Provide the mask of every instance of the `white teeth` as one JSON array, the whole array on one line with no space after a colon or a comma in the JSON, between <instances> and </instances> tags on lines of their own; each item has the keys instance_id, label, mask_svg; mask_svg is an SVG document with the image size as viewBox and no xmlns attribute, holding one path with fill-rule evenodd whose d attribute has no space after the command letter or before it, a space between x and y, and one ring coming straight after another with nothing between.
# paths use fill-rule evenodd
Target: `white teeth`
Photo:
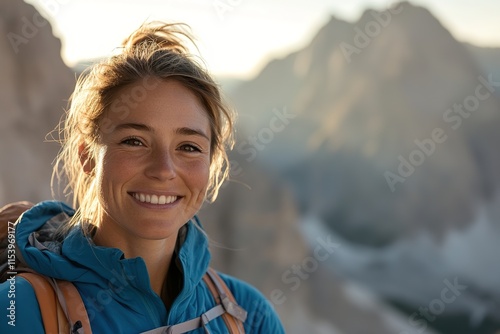
<instances>
[{"instance_id":1,"label":"white teeth","mask_svg":"<svg viewBox=\"0 0 500 334\"><path fill-rule=\"evenodd\" d=\"M172 203L176 201L178 197L177 196L153 195L138 193L134 193L134 198L135 198L141 202L161 205L168 204Z\"/></svg>"},{"instance_id":2,"label":"white teeth","mask_svg":"<svg viewBox=\"0 0 500 334\"><path fill-rule=\"evenodd\" d=\"M158 204L162 205L165 204L166 204L166 196L162 195L159 197Z\"/></svg>"},{"instance_id":3,"label":"white teeth","mask_svg":"<svg viewBox=\"0 0 500 334\"><path fill-rule=\"evenodd\" d=\"M156 195L152 195L151 198L151 204L158 204L158 196Z\"/></svg>"}]
</instances>

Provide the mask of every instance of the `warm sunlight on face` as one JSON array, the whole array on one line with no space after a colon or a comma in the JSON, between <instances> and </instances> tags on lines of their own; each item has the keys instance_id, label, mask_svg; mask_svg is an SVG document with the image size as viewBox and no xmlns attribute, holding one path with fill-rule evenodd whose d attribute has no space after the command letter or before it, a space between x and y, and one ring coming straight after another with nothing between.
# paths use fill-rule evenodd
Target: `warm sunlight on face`
<instances>
[{"instance_id":1,"label":"warm sunlight on face","mask_svg":"<svg viewBox=\"0 0 500 334\"><path fill-rule=\"evenodd\" d=\"M140 101L129 104L130 108L126 115L107 111L106 119L114 125L111 131L103 131L99 154L96 164L96 176L100 191L99 199L104 211L100 227L106 226L107 232L111 231L125 241L140 239L163 239L176 235L179 228L195 215L204 201L209 178L210 156L210 131L209 120L206 112L195 95L176 80L162 81ZM118 92L116 99L130 94L141 83L137 83Z\"/></svg>"}]
</instances>

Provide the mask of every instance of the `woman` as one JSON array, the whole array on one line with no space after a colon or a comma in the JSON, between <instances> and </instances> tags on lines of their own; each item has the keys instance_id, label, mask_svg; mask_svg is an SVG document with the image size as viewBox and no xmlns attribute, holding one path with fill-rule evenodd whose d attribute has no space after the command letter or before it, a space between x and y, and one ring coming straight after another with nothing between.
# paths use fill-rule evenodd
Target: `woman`
<instances>
[{"instance_id":1,"label":"woman","mask_svg":"<svg viewBox=\"0 0 500 334\"><path fill-rule=\"evenodd\" d=\"M74 199L75 212L61 202L42 202L23 215L16 230L17 254L34 270L47 276L72 282L80 292L94 333L139 333L163 326L178 324L199 316L214 306L214 299L202 280L210 261L206 237L195 215L205 200L214 200L221 184L229 173L226 149L232 145L233 115L222 100L217 86L209 75L189 56L183 41L188 36L180 25L154 23L144 25L126 40L120 53L91 67L77 82L63 128L63 146L55 167L55 175L66 177ZM244 324L246 333L284 333L283 329L274 311L257 290L231 276L221 275L237 301L249 314ZM0 323L0 333L42 333L43 325L37 300L29 283L18 276L15 287L15 328L4 319ZM224 322L219 318L209 322L207 329L212 333L228 333ZM4 311L13 298L8 298L9 284L0 285L0 307ZM191 333L205 333L202 328Z\"/></svg>"}]
</instances>

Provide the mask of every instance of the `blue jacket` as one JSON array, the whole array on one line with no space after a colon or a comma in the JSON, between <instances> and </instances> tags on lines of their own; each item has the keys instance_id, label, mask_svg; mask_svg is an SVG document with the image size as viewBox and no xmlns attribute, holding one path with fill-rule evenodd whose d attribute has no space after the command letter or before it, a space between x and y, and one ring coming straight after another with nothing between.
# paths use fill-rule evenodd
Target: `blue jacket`
<instances>
[{"instance_id":1,"label":"blue jacket","mask_svg":"<svg viewBox=\"0 0 500 334\"><path fill-rule=\"evenodd\" d=\"M151 288L145 263L142 258L125 259L123 253L118 249L95 246L90 238L87 238L79 227L73 228L63 241L46 241L37 245L32 238L44 225L64 216L63 212L70 216L74 214L73 210L61 202L49 201L40 203L24 214L15 231L16 240L18 247L17 251L31 268L45 275L73 282L79 291L87 310L93 333L131 333L135 334L163 326L176 324L197 317L215 305L212 295L202 280L210 261L207 238L192 222L187 223L185 239L178 251L178 259L182 267L183 287L169 310L161 299ZM17 277L14 284L7 282L0 284L0 333L43 333L43 325L38 304L31 285L22 278ZM271 304L253 287L232 277L220 274L233 293L236 300L249 314L244 326L247 333L276 334L285 332ZM220 317L210 322L208 327L211 333L227 333L227 328ZM203 330L199 329L189 333L204 334Z\"/></svg>"}]
</instances>

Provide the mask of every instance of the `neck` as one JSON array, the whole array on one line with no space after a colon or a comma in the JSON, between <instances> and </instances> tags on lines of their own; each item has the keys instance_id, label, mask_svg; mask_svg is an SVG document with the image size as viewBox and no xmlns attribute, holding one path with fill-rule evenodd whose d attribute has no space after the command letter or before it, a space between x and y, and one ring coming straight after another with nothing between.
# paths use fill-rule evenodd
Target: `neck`
<instances>
[{"instance_id":1,"label":"neck","mask_svg":"<svg viewBox=\"0 0 500 334\"><path fill-rule=\"evenodd\" d=\"M113 230L113 233L107 231L106 224L102 224L97 230L93 239L95 244L99 246L118 248L124 253L125 258L132 258L141 257L145 262L150 280L151 288L161 297L162 288L167 278L168 269L172 260L177 238L177 234L173 235L166 239L156 240L136 239L130 240L122 235Z\"/></svg>"}]
</instances>

